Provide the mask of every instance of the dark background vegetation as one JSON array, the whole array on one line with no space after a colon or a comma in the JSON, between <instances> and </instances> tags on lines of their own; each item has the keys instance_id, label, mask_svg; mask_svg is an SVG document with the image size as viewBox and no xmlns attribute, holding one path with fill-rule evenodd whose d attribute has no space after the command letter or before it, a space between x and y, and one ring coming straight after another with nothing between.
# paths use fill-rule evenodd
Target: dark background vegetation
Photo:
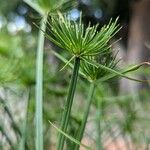
<instances>
[{"instance_id":1,"label":"dark background vegetation","mask_svg":"<svg viewBox=\"0 0 150 150\"><path fill-rule=\"evenodd\" d=\"M35 60L38 29L33 24L34 21L37 25L40 21L41 17L33 10L21 0L0 0L0 103L0 149L9 149L18 147L18 143L21 143L22 135L18 132L21 132L24 125L23 121L26 117L27 126L26 137L27 145L34 150L34 97L35 75ZM121 80L114 80L100 88L96 93L95 101L93 103L90 119L92 120L95 115L94 111L99 100L100 97L104 97L101 103L102 117L102 141L105 148L114 147L114 149L136 149L138 146L145 150L150 148L149 144L150 140L149 132L150 130L149 126L150 120L149 115L149 84L137 83L125 79ZM119 50L119 57L122 57L121 67L125 67L129 64L136 64L142 62L149 61L150 55L150 0L80 0L77 7L70 10L72 18L81 11L83 12L83 20L85 24L91 23L94 24L99 23L101 26L109 22L110 18L114 19L119 16L119 22L122 27L121 31L117 34L116 39L122 38L118 42L114 44L114 49ZM46 149L54 147L56 140L56 133L50 127L48 120L54 121L57 123L60 118L61 111L67 90L68 82L70 75L69 70L59 71L64 64L52 55L49 50L50 48L48 40L45 43L44 68L44 140ZM70 133L73 135L78 126L81 122L82 112L82 108L85 102L84 99L88 89L86 83L81 81L77 89L76 101L73 108L72 121L70 125ZM95 141L94 125L89 122L85 136L88 145L90 142L92 146ZM148 66L132 74L133 77L139 78L147 80L150 72ZM78 110L74 109L78 106Z\"/></svg>"}]
</instances>

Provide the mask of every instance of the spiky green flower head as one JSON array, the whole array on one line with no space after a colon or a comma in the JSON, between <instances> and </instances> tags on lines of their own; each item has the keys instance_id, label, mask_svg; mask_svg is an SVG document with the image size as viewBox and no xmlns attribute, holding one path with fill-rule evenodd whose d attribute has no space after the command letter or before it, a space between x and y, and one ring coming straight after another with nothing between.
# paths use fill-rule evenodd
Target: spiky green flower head
<instances>
[{"instance_id":1,"label":"spiky green flower head","mask_svg":"<svg viewBox=\"0 0 150 150\"><path fill-rule=\"evenodd\" d=\"M111 47L107 53L103 53L96 56L87 56L86 60L84 61L82 61L81 66L81 71L87 79L91 82L95 82L99 79L110 74L110 72L104 68L115 69L117 64L118 64L119 60L116 59L117 53L115 56L112 52L112 51ZM89 61L86 61L87 60Z\"/></svg>"},{"instance_id":2,"label":"spiky green flower head","mask_svg":"<svg viewBox=\"0 0 150 150\"><path fill-rule=\"evenodd\" d=\"M84 25L81 20L82 16L80 16L80 21L76 22L71 20L66 16L68 15L62 15L60 12L56 18L56 16L52 17L50 21L47 23L49 24L48 29L51 32L47 36L50 40L63 49L66 50L72 54L73 56L82 58L88 56L93 56L105 53L110 50L110 45L109 43L112 38L120 29L120 28L117 22L118 18L113 22L114 21L110 20L109 24L102 27L100 31L98 31L98 24L94 26L92 26L89 24L87 28Z\"/></svg>"}]
</instances>

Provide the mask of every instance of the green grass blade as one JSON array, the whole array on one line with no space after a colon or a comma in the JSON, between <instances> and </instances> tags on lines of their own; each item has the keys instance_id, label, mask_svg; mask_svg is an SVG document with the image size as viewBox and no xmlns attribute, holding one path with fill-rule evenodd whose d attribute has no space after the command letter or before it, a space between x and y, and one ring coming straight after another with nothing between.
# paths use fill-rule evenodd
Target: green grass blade
<instances>
[{"instance_id":1,"label":"green grass blade","mask_svg":"<svg viewBox=\"0 0 150 150\"><path fill-rule=\"evenodd\" d=\"M84 144L80 143L79 141L72 137L67 134L57 127L51 122L49 120L49 122L58 132L62 134L71 141L78 145L80 145L86 149L87 150L92 150L92 149Z\"/></svg>"},{"instance_id":2,"label":"green grass blade","mask_svg":"<svg viewBox=\"0 0 150 150\"><path fill-rule=\"evenodd\" d=\"M68 63L67 65L72 69L73 69L73 64L71 62L67 62L69 61L66 59L61 55L55 51L51 50L52 54L53 54L59 59L63 62L66 63ZM79 74L83 76L85 79L86 77L86 75L80 70L79 69Z\"/></svg>"},{"instance_id":3,"label":"green grass blade","mask_svg":"<svg viewBox=\"0 0 150 150\"><path fill-rule=\"evenodd\" d=\"M120 74L117 70L117 74L116 71L114 73L114 69L112 73L113 74L111 74L99 79L98 82L103 82L107 80L111 79L115 77L124 75L130 72L136 71L137 70L146 65L150 65L149 62L144 62L142 63L128 67L126 68L128 69L124 69L120 71ZM147 81L143 81L141 80L138 82L145 82ZM127 77L126 75L125 79Z\"/></svg>"},{"instance_id":4,"label":"green grass blade","mask_svg":"<svg viewBox=\"0 0 150 150\"><path fill-rule=\"evenodd\" d=\"M138 82L148 82L145 80L140 80L127 76L124 74L110 68L102 65L100 63L99 66L100 68L112 73L127 79Z\"/></svg>"},{"instance_id":5,"label":"green grass blade","mask_svg":"<svg viewBox=\"0 0 150 150\"><path fill-rule=\"evenodd\" d=\"M56 52L52 50L51 49L52 54L53 54L59 59L63 62L66 63L69 61L63 57L63 56ZM69 68L70 66L73 70L73 65L70 61L68 65L69 65Z\"/></svg>"},{"instance_id":6,"label":"green grass blade","mask_svg":"<svg viewBox=\"0 0 150 150\"><path fill-rule=\"evenodd\" d=\"M75 55L71 57L70 60L69 59L66 63L60 70L61 71L67 66L68 66L75 57Z\"/></svg>"}]
</instances>

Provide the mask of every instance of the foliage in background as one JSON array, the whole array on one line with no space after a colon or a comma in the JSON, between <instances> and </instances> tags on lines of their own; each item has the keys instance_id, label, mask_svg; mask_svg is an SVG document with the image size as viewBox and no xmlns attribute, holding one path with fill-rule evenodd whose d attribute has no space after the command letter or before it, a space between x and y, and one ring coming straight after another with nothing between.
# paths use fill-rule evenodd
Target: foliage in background
<instances>
[{"instance_id":1,"label":"foliage in background","mask_svg":"<svg viewBox=\"0 0 150 150\"><path fill-rule=\"evenodd\" d=\"M0 103L0 125L0 138L2 137L0 144L0 149L17 149L23 143L24 139L30 149L35 149L34 144L34 132L33 130L34 126L35 98L34 94L35 78L35 58L36 40L35 34L28 33L23 30L12 33L8 33L7 28L8 21L1 30L0 39L0 83L2 92L0 96L6 103L1 100ZM86 127L84 138L89 139L93 148L95 148L97 137L97 127L95 122L97 119L96 110L100 113L101 137L104 149L113 144L116 149L119 149L119 142L120 138L123 139L123 145L129 149L131 149L131 145L138 148L143 146L148 149L150 140L149 133L149 106L148 102L149 98L149 93L146 91L141 91L141 93L135 93L135 95L118 95L117 93L113 93L113 89L117 87L117 80L111 80L110 83L96 89L94 100L92 103L90 115L88 119L88 125L94 123L91 128ZM63 106L68 85L68 78L70 78L70 69L66 69L58 73L56 78L56 73L65 65L52 55L49 50L45 50L44 61L44 119L44 141L45 149L48 149L54 147L56 143L57 135L56 131L50 127L48 120L58 123L60 119L60 115L63 109ZM84 111L82 106L86 105L86 100L89 84L84 79L80 80L77 89L76 100L72 108L74 113L71 114L71 121L69 124L69 131L70 135L75 136L76 131L81 123ZM8 5L10 13L15 10L18 3L17 1L10 5L10 3L4 1L6 7L2 9L8 13ZM12 114L13 119L24 137L20 137L18 133L17 134L18 129L14 128L11 117L9 116L9 112ZM149 74L149 69L147 68L135 73L143 74L144 73ZM59 50L57 51L66 58L67 54ZM24 134L24 127L27 131L25 136ZM6 105L9 111L10 112L6 111ZM71 141L67 141L68 146ZM25 115L27 121L25 122ZM26 107L27 103L29 107ZM26 128L24 124L28 126ZM68 60L70 58L69 54ZM19 112L24 112L23 114Z\"/></svg>"}]
</instances>

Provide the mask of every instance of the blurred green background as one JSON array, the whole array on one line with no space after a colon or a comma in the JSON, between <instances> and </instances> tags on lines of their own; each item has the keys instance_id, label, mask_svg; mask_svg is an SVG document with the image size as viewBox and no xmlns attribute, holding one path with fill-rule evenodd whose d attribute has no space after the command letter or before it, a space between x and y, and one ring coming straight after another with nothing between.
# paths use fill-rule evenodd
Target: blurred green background
<instances>
[{"instance_id":1,"label":"blurred green background","mask_svg":"<svg viewBox=\"0 0 150 150\"><path fill-rule=\"evenodd\" d=\"M34 116L35 112L35 69L38 29L33 23L39 24L41 18L38 13L21 0L0 0L0 149L4 150L15 149L21 149L23 140L26 144L25 149L35 149L34 144L34 128L35 120ZM95 144L97 140L96 128L95 123L99 115L101 123L101 136L104 149L109 150L132 150L141 149L146 150L150 149L150 122L149 83L137 83L123 79L116 78L100 86L96 91L87 125L83 142L95 149ZM119 51L119 55L122 59L120 63L119 67L124 67L130 64L136 64L142 62L149 61L150 55L150 19L149 14L150 4L150 0L78 0L76 7L70 8L67 12L69 18L73 20L78 20L81 10L83 14L83 20L86 26L90 21L92 25L99 23L101 26L109 22L110 18L115 18L119 16L119 22L122 27L121 31L117 34L115 40L121 38L118 42L114 44L114 49ZM44 118L44 140L45 150L55 150L57 131L50 127L49 120L59 124L65 98L70 77L70 69L59 70L65 65L51 53L50 49L53 49L63 55L67 55L47 40L45 41L44 62ZM86 102L86 97L88 89L88 83L82 79L79 79L79 82L71 116L71 122L69 126L69 133L73 136L81 122L83 114L83 108ZM149 79L150 70L147 66L131 74L131 76L145 80Z\"/></svg>"}]
</instances>

